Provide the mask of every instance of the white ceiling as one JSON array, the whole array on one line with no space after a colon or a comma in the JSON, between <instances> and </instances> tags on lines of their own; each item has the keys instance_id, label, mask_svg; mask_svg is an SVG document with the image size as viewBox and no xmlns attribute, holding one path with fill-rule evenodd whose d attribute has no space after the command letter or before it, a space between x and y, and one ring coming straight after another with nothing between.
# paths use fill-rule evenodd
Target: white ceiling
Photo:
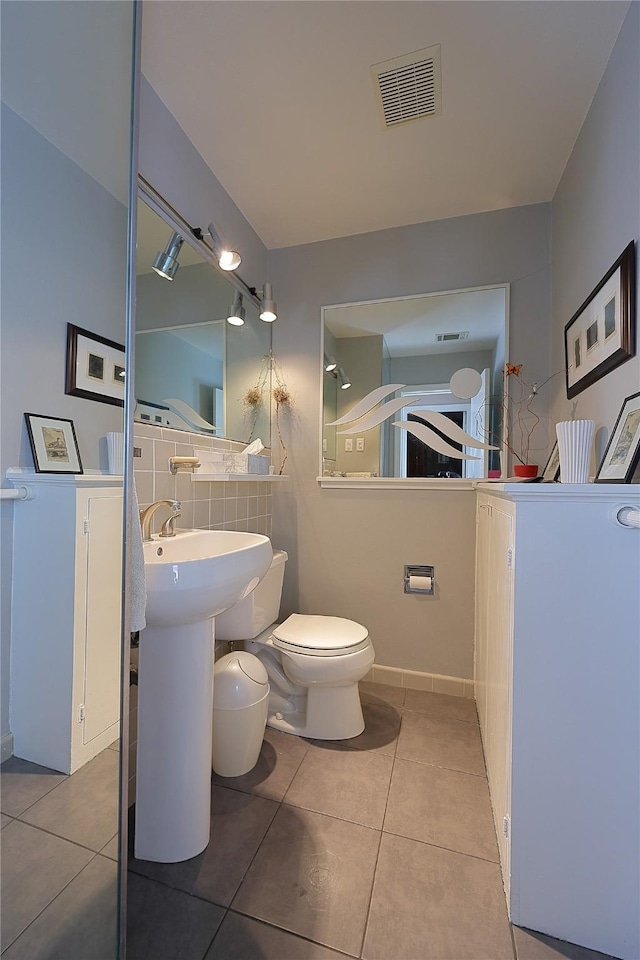
<instances>
[{"instance_id":1,"label":"white ceiling","mask_svg":"<svg viewBox=\"0 0 640 960\"><path fill-rule=\"evenodd\" d=\"M420 222L551 200L605 67L630 2L623 0L448 0L441 2L392 0L144 0L142 71L268 248L275 248ZM443 115L383 129L370 76L370 65L435 44L441 45Z\"/></svg>"},{"instance_id":2,"label":"white ceiling","mask_svg":"<svg viewBox=\"0 0 640 960\"><path fill-rule=\"evenodd\" d=\"M382 334L390 357L437 355L494 349L499 338L505 331L505 288L490 289L391 299L366 303L342 305L324 308L324 323L337 339ZM466 340L437 342L436 333L468 332Z\"/></svg>"}]
</instances>

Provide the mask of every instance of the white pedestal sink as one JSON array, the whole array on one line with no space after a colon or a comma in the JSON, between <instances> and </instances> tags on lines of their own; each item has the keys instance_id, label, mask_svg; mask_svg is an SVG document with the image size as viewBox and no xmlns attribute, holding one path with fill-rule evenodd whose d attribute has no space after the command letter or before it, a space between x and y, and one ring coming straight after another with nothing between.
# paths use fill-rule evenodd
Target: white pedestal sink
<instances>
[{"instance_id":1,"label":"white pedestal sink","mask_svg":"<svg viewBox=\"0 0 640 960\"><path fill-rule=\"evenodd\" d=\"M155 537L143 544L147 593L146 628L140 634L135 850L136 858L164 862L176 862L192 858L208 846L210 830L211 746L213 691L214 618L248 594L268 571L273 553L268 537L256 534L227 531L185 530L169 538Z\"/></svg>"}]
</instances>

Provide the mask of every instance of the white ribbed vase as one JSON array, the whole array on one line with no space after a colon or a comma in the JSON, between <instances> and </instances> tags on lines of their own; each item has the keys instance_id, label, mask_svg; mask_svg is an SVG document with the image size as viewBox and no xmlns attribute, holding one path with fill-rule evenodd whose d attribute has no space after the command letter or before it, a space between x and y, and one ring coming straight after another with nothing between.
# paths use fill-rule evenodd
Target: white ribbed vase
<instances>
[{"instance_id":1,"label":"white ribbed vase","mask_svg":"<svg viewBox=\"0 0 640 960\"><path fill-rule=\"evenodd\" d=\"M589 472L592 448L595 430L595 420L575 420L571 421L559 422L556 426L560 465L560 479L562 483L587 483L589 479Z\"/></svg>"},{"instance_id":2,"label":"white ribbed vase","mask_svg":"<svg viewBox=\"0 0 640 960\"><path fill-rule=\"evenodd\" d=\"M124 432L109 432L106 434L107 444L108 472L113 475L122 475L124 471Z\"/></svg>"}]
</instances>

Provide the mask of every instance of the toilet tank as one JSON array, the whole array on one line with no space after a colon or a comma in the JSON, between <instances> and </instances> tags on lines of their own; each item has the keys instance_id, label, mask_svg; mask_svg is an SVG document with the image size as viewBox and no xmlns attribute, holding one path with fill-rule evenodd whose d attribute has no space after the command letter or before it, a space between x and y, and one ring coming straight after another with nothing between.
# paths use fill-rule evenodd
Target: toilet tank
<instances>
[{"instance_id":1,"label":"toilet tank","mask_svg":"<svg viewBox=\"0 0 640 960\"><path fill-rule=\"evenodd\" d=\"M274 550L271 565L266 575L249 595L222 614L215 618L215 640L233 641L253 639L278 619L283 583L285 564L288 557L285 551Z\"/></svg>"}]
</instances>

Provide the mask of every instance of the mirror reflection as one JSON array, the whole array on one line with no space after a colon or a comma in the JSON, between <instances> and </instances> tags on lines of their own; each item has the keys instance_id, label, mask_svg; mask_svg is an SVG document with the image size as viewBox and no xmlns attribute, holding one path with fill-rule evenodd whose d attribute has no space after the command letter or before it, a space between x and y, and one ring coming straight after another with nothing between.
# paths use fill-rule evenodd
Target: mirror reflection
<instances>
[{"instance_id":1,"label":"mirror reflection","mask_svg":"<svg viewBox=\"0 0 640 960\"><path fill-rule=\"evenodd\" d=\"M230 280L224 276L158 214L140 198L138 204L136 337L135 363L136 420L209 435L248 442L252 432L268 447L270 440L270 412L268 402L263 402L257 410L248 408L243 402L247 392L257 381L271 346L271 327L259 319L257 307L249 296L242 296Z\"/></svg>"},{"instance_id":2,"label":"mirror reflection","mask_svg":"<svg viewBox=\"0 0 640 960\"><path fill-rule=\"evenodd\" d=\"M324 307L324 372L322 453L323 476L416 478L423 477L481 477L500 468L499 453L465 446L442 433L434 424L433 413L441 414L472 437L499 447L503 406L503 375L506 359L507 316L507 286L494 287ZM398 385L384 397L384 401L407 399L383 422L368 429L354 429L365 424L364 416L333 426L334 421L346 418L360 400L386 385ZM407 430L393 426L398 421L431 429L459 452L460 456L433 449ZM462 368L477 371L478 391L470 398L450 380Z\"/></svg>"}]
</instances>

